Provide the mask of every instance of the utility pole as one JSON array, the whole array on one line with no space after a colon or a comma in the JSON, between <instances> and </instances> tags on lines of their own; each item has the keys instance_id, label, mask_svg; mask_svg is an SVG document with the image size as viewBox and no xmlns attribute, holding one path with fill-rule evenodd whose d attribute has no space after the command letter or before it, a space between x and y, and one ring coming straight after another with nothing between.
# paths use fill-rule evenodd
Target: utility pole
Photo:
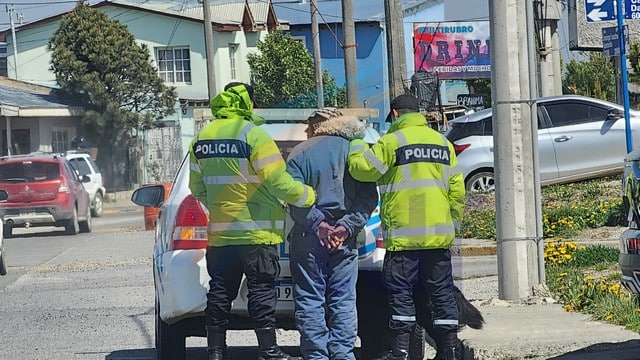
<instances>
[{"instance_id":1,"label":"utility pole","mask_svg":"<svg viewBox=\"0 0 640 360\"><path fill-rule=\"evenodd\" d=\"M406 64L404 38L404 32L403 13L401 0L384 0L385 10L385 25L387 36L387 51L388 61L389 83L389 94L391 100L399 95L404 93L404 80L406 72Z\"/></svg>"},{"instance_id":2,"label":"utility pole","mask_svg":"<svg viewBox=\"0 0 640 360\"><path fill-rule=\"evenodd\" d=\"M538 37L541 41L541 45L538 51L539 56L540 76L540 84L541 96L562 95L562 90L561 77L560 56L558 26L558 22L561 18L561 13L562 5L556 0L544 0L542 3L542 8L539 14L545 18L539 19L540 29Z\"/></svg>"},{"instance_id":3,"label":"utility pole","mask_svg":"<svg viewBox=\"0 0 640 360\"><path fill-rule=\"evenodd\" d=\"M14 9L13 5L6 5L6 10L9 16L10 20L10 24L12 36L13 58L14 67L15 75L15 80L19 80L18 77L18 57L16 37L14 18L13 20Z\"/></svg>"},{"instance_id":4,"label":"utility pole","mask_svg":"<svg viewBox=\"0 0 640 360\"><path fill-rule=\"evenodd\" d=\"M529 57L528 39L526 9L525 1L517 0L494 0L489 2L489 10L492 39L491 44L492 87L494 143L494 162L496 166L496 184L495 188L497 237L499 298L506 300L518 299L532 295L534 287L539 284L538 243L543 240L537 234L534 180L536 171L534 167L532 119L531 106L533 102L530 84L529 67Z\"/></svg>"},{"instance_id":5,"label":"utility pole","mask_svg":"<svg viewBox=\"0 0 640 360\"><path fill-rule=\"evenodd\" d=\"M211 11L210 0L203 0L203 14L204 30L205 42L206 58L207 70L208 92L208 99L211 100L216 95L214 57L213 36L211 16Z\"/></svg>"},{"instance_id":6,"label":"utility pole","mask_svg":"<svg viewBox=\"0 0 640 360\"><path fill-rule=\"evenodd\" d=\"M319 33L317 0L310 0L311 23L312 41L314 61L315 80L317 92L317 104L318 108L324 107L324 99L322 75L321 55Z\"/></svg>"},{"instance_id":7,"label":"utility pole","mask_svg":"<svg viewBox=\"0 0 640 360\"><path fill-rule=\"evenodd\" d=\"M342 10L344 41L343 49L344 53L345 76L346 82L346 87L347 107L351 108L355 108L360 106L359 102L356 58L357 47L355 34L355 30L353 6L352 0L342 0Z\"/></svg>"}]
</instances>

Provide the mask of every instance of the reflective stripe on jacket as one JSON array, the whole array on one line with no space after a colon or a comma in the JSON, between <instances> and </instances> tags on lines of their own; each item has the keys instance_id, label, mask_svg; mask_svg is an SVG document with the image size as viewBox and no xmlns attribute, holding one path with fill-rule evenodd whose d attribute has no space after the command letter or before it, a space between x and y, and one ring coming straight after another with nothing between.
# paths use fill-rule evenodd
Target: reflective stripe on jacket
<instances>
[{"instance_id":1,"label":"reflective stripe on jacket","mask_svg":"<svg viewBox=\"0 0 640 360\"><path fill-rule=\"evenodd\" d=\"M311 188L293 179L286 171L286 165L276 144L266 132L243 117L225 109L223 116L216 118L207 124L193 140L190 147L190 175L189 186L193 195L209 209L208 244L214 246L260 244L277 244L282 242L284 229L285 207L279 200L302 207L310 207L315 201L315 194ZM226 91L222 94L238 103L237 99ZM214 102L219 103L220 98L216 97L212 102L212 111Z\"/></svg>"},{"instance_id":2,"label":"reflective stripe on jacket","mask_svg":"<svg viewBox=\"0 0 640 360\"><path fill-rule=\"evenodd\" d=\"M450 248L455 236L454 220L461 220L464 208L465 192L463 176L457 167L457 161L453 145L441 134L427 126L426 119L420 113L409 113L401 116L393 123L388 133L381 137L377 143L370 147L361 140L352 140L348 162L350 173L359 181L377 181L381 197L381 214L384 240L386 249L392 251L441 248Z\"/></svg>"}]
</instances>

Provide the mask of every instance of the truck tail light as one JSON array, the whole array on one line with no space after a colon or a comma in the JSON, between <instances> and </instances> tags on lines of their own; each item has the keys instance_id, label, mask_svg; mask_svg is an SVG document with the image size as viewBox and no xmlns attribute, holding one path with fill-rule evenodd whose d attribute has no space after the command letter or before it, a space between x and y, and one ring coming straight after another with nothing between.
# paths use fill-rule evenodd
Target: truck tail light
<instances>
[{"instance_id":1,"label":"truck tail light","mask_svg":"<svg viewBox=\"0 0 640 360\"><path fill-rule=\"evenodd\" d=\"M377 248L384 248L384 239L382 233L383 233L382 228L383 227L379 227L377 232L375 241L376 247Z\"/></svg>"},{"instance_id":2,"label":"truck tail light","mask_svg":"<svg viewBox=\"0 0 640 360\"><path fill-rule=\"evenodd\" d=\"M175 224L172 235L173 250L201 249L206 248L208 239L207 232L208 217L198 200L190 194L182 201L177 212Z\"/></svg>"},{"instance_id":3,"label":"truck tail light","mask_svg":"<svg viewBox=\"0 0 640 360\"><path fill-rule=\"evenodd\" d=\"M70 190L68 186L67 185L66 180L64 176L60 176L60 184L58 189L58 193L70 193Z\"/></svg>"},{"instance_id":4,"label":"truck tail light","mask_svg":"<svg viewBox=\"0 0 640 360\"><path fill-rule=\"evenodd\" d=\"M640 238L628 238L626 239L627 245L627 250L628 254L636 254L636 255L640 254Z\"/></svg>"},{"instance_id":5,"label":"truck tail light","mask_svg":"<svg viewBox=\"0 0 640 360\"><path fill-rule=\"evenodd\" d=\"M463 151L470 147L472 145L470 144L453 144L456 155L458 155Z\"/></svg>"}]
</instances>

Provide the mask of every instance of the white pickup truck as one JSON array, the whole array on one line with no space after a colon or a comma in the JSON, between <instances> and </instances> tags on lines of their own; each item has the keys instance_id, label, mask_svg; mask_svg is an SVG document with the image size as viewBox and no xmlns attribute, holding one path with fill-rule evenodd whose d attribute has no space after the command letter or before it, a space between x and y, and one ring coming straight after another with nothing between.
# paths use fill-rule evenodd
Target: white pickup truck
<instances>
[{"instance_id":1,"label":"white pickup truck","mask_svg":"<svg viewBox=\"0 0 640 360\"><path fill-rule=\"evenodd\" d=\"M207 210L192 196L188 187L189 165L186 156L175 177L170 193L166 195L164 185L152 185L139 188L132 194L132 201L140 206L160 207L156 230L153 259L155 290L155 312L156 316L155 343L159 360L177 360L185 358L185 338L191 336L206 336L204 317L209 278L206 268L205 251L207 240ZM378 230L380 225L379 209L375 209L365 229L358 236L359 260L359 270L357 288L357 304L360 345L360 358L368 360L388 347L388 317L387 300L383 288L381 274L384 252ZM315 109L263 109L254 111L268 121L262 127L270 134L281 150L285 158L293 147L306 139L304 121ZM284 242L280 248L281 275L277 282L278 302L276 311L277 327L287 329L295 329L291 274L289 270L288 243ZM233 302L230 329L253 329L247 309L247 286L243 280L238 296ZM419 326L412 339L411 360L423 360L425 347L424 332ZM366 120L378 115L376 109L344 109L343 112L358 116ZM373 144L379 139L379 133L369 126L365 140ZM293 222L288 218L284 225L287 232Z\"/></svg>"}]
</instances>

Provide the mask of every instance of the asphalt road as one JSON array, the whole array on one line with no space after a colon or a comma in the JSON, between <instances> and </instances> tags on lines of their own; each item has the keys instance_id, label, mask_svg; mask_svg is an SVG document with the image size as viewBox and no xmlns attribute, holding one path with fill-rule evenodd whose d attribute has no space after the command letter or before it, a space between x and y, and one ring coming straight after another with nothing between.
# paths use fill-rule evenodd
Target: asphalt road
<instances>
[{"instance_id":1,"label":"asphalt road","mask_svg":"<svg viewBox=\"0 0 640 360\"><path fill-rule=\"evenodd\" d=\"M49 227L14 230L14 237L4 240L9 274L0 278L0 359L29 360L45 359L56 360L85 359L155 359L154 340L154 298L152 266L153 231L144 231L142 208L134 207L105 212L102 218L93 218L93 229L92 233L66 236L62 228ZM231 354L235 359L256 359L254 332L234 331L228 335ZM188 338L188 359L206 359L206 341L202 338ZM287 350L297 353L298 333L293 331L283 331L278 334L280 344Z\"/></svg>"},{"instance_id":2,"label":"asphalt road","mask_svg":"<svg viewBox=\"0 0 640 360\"><path fill-rule=\"evenodd\" d=\"M39 359L67 360L74 359L154 359L154 298L152 266L153 231L144 231L142 208L128 207L106 212L103 217L94 219L92 233L73 236L65 235L62 228L15 229L13 238L5 240L9 274L0 278L0 359L30 360ZM455 280L469 299L488 299L497 295L496 256L453 257ZM252 331L231 331L228 337L231 355L236 360L255 359L257 342ZM618 353L615 348L600 349L595 346L584 347L581 352L559 351L553 353L565 353L556 359L589 359L593 358L628 359L630 344L621 344ZM188 338L188 359L206 360L205 338ZM298 355L298 334L294 331L281 331L278 335L279 342L285 350ZM493 313L500 319L500 307L481 308L490 321ZM472 335L491 335L494 331L473 331ZM501 333L506 324L497 321L496 333ZM433 350L427 346L427 357L433 357ZM499 340L492 341L498 348ZM490 356L481 359L494 359Z\"/></svg>"}]
</instances>

